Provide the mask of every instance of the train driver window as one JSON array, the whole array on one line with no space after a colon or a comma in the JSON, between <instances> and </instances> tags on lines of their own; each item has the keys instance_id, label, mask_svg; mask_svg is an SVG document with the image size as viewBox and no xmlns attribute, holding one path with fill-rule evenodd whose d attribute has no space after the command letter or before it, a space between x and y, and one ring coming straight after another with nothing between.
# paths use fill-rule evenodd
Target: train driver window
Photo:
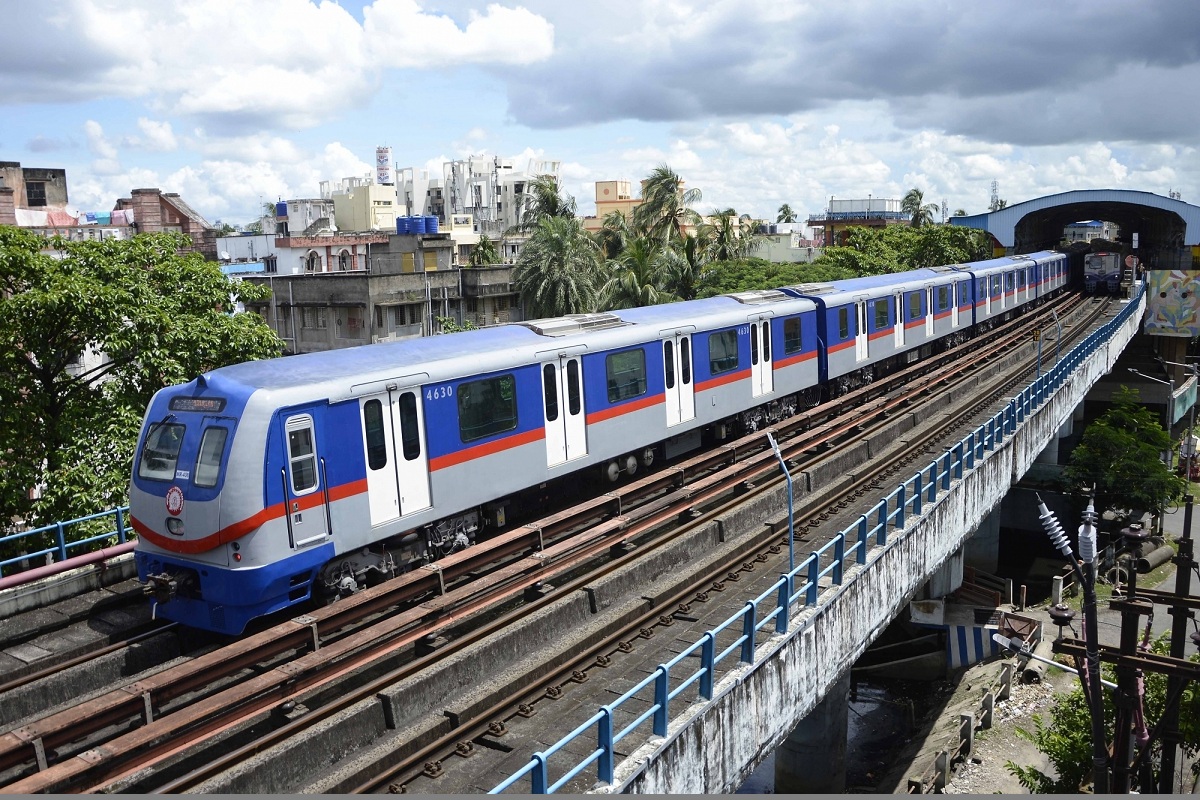
<instances>
[{"instance_id":1,"label":"train driver window","mask_svg":"<svg viewBox=\"0 0 1200 800\"><path fill-rule=\"evenodd\" d=\"M317 485L316 454L315 449L312 418L306 415L288 419L286 424L289 461L293 493L298 495L314 491Z\"/></svg>"},{"instance_id":2,"label":"train driver window","mask_svg":"<svg viewBox=\"0 0 1200 800\"><path fill-rule=\"evenodd\" d=\"M639 348L610 354L606 358L607 401L613 403L644 394L647 389L645 358L645 351Z\"/></svg>"},{"instance_id":3,"label":"train driver window","mask_svg":"<svg viewBox=\"0 0 1200 800\"><path fill-rule=\"evenodd\" d=\"M784 320L783 333L783 339L784 353L787 354L798 352L802 349L802 343L801 320L799 317L793 317Z\"/></svg>"},{"instance_id":4,"label":"train driver window","mask_svg":"<svg viewBox=\"0 0 1200 800\"><path fill-rule=\"evenodd\" d=\"M203 434L194 474L194 482L198 487L211 488L217 485L219 477L221 460L228 434L228 429L222 427L214 426L206 429Z\"/></svg>"},{"instance_id":5,"label":"train driver window","mask_svg":"<svg viewBox=\"0 0 1200 800\"><path fill-rule=\"evenodd\" d=\"M738 355L737 334L735 330L728 330L708 335L708 342L710 362L710 374L716 375L731 371L738 367Z\"/></svg>"},{"instance_id":6,"label":"train driver window","mask_svg":"<svg viewBox=\"0 0 1200 800\"><path fill-rule=\"evenodd\" d=\"M499 433L515 429L518 423L514 376L510 374L461 384L457 390L460 434L461 440L465 443Z\"/></svg>"},{"instance_id":7,"label":"train driver window","mask_svg":"<svg viewBox=\"0 0 1200 800\"><path fill-rule=\"evenodd\" d=\"M157 480L173 480L175 476L175 469L184 433L185 425L170 423L153 423L148 429L138 468L139 477Z\"/></svg>"}]
</instances>

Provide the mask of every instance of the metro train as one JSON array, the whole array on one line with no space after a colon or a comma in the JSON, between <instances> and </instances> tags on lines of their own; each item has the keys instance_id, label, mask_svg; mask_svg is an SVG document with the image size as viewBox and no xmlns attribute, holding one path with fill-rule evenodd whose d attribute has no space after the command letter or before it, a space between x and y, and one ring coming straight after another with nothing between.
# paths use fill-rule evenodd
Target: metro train
<instances>
[{"instance_id":1,"label":"metro train","mask_svg":"<svg viewBox=\"0 0 1200 800\"><path fill-rule=\"evenodd\" d=\"M616 481L654 463L770 424L820 400L839 395L998 323L1067 286L1068 256L1045 251L960 265L728 295L649 307L513 323L479 330L232 365L159 391L149 404L139 436L130 486L130 518L139 538L135 553L138 573L160 616L197 628L238 635L251 620L314 599L344 596L367 585L469 546L538 508L552 492L591 477Z\"/></svg>"},{"instance_id":2,"label":"metro train","mask_svg":"<svg viewBox=\"0 0 1200 800\"><path fill-rule=\"evenodd\" d=\"M1121 268L1122 262L1120 253L1112 252L1095 252L1084 255L1084 289L1086 293L1091 294L1106 292L1110 295L1117 295L1120 290Z\"/></svg>"}]
</instances>

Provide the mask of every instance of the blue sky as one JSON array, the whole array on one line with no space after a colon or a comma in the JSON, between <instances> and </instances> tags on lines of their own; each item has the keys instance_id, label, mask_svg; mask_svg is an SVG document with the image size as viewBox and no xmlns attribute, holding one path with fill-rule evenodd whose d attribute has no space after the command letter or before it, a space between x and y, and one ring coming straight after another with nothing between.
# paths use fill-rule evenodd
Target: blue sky
<instances>
[{"instance_id":1,"label":"blue sky","mask_svg":"<svg viewBox=\"0 0 1200 800\"><path fill-rule=\"evenodd\" d=\"M830 198L899 197L915 186L931 201L975 213L986 210L992 180L1009 204L1073 188L1121 188L1180 195L1200 204L1200 5L1191 0L1144 2L1101 0L1013 0L1005 3L757 0L560 0L312 2L308 0L60 0L54 4L3 0L5 40L0 63L0 160L66 170L72 206L80 210L105 210L135 187L177 192L211 221L250 222L264 201L317 196L320 181L371 174L375 146L390 145L396 165L441 171L442 161L480 153L510 158L522 169L532 158L560 161L564 187L589 214L596 180L638 180L665 162L704 195L696 210L727 208L772 220L783 202L803 216L823 210Z\"/></svg>"}]
</instances>

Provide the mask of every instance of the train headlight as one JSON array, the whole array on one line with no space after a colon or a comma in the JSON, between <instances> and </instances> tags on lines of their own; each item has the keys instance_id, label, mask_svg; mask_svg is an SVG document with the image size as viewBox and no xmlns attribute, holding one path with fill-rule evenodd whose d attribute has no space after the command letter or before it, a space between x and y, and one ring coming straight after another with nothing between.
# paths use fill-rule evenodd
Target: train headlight
<instances>
[{"instance_id":1,"label":"train headlight","mask_svg":"<svg viewBox=\"0 0 1200 800\"><path fill-rule=\"evenodd\" d=\"M176 517L168 517L166 521L166 527L169 533L178 536L183 536L185 527L182 520Z\"/></svg>"}]
</instances>

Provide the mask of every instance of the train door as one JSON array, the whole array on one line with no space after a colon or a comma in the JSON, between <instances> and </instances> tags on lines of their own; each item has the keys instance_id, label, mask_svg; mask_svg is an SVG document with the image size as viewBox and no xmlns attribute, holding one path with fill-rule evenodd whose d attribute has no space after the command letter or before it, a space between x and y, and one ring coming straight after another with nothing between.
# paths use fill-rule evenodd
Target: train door
<instances>
[{"instance_id":1,"label":"train door","mask_svg":"<svg viewBox=\"0 0 1200 800\"><path fill-rule=\"evenodd\" d=\"M771 357L771 340L770 319L752 322L750 326L751 342L751 358L752 396L756 397L773 393L773 369Z\"/></svg>"},{"instance_id":2,"label":"train door","mask_svg":"<svg viewBox=\"0 0 1200 800\"><path fill-rule=\"evenodd\" d=\"M586 418L583 400L581 357L576 355L559 354L555 360L542 363L545 434L547 453L547 465L553 467L587 454L586 429Z\"/></svg>"},{"instance_id":3,"label":"train door","mask_svg":"<svg viewBox=\"0 0 1200 800\"><path fill-rule=\"evenodd\" d=\"M855 333L855 342L856 360L860 362L868 359L867 303L864 299L856 302L856 317L857 327Z\"/></svg>"},{"instance_id":4,"label":"train door","mask_svg":"<svg viewBox=\"0 0 1200 800\"><path fill-rule=\"evenodd\" d=\"M951 311L952 327L956 329L959 325L960 304L963 300L964 289L963 291L964 282L960 281L956 281L950 285L951 303Z\"/></svg>"},{"instance_id":5,"label":"train door","mask_svg":"<svg viewBox=\"0 0 1200 800\"><path fill-rule=\"evenodd\" d=\"M978 298L982 298L982 302L984 306L984 311L985 317L991 315L991 304L990 283L988 277L982 277L978 279Z\"/></svg>"},{"instance_id":6,"label":"train door","mask_svg":"<svg viewBox=\"0 0 1200 800\"><path fill-rule=\"evenodd\" d=\"M402 390L390 386L386 393L360 398L360 411L363 424L367 471L368 494L372 526L431 507L428 464L420 391L415 387Z\"/></svg>"},{"instance_id":7,"label":"train door","mask_svg":"<svg viewBox=\"0 0 1200 800\"><path fill-rule=\"evenodd\" d=\"M693 419L695 415L692 352L689 334L677 333L662 339L664 372L665 398L668 428Z\"/></svg>"},{"instance_id":8,"label":"train door","mask_svg":"<svg viewBox=\"0 0 1200 800\"><path fill-rule=\"evenodd\" d=\"M897 292L894 296L894 343L897 350L902 349L905 343L905 323L907 316L905 312L903 292Z\"/></svg>"},{"instance_id":9,"label":"train door","mask_svg":"<svg viewBox=\"0 0 1200 800\"><path fill-rule=\"evenodd\" d=\"M285 435L287 454L287 466L282 470L282 475L289 539L292 547L300 547L320 540L328 535L327 518L328 489L323 460L318 451L313 417L306 413L289 416L285 422Z\"/></svg>"}]
</instances>

